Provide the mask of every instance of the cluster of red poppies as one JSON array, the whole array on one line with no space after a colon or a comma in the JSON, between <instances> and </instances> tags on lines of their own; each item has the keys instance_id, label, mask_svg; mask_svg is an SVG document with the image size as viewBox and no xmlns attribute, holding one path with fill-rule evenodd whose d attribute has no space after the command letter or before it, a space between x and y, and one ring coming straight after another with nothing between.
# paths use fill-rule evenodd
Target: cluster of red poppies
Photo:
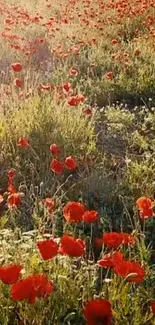
<instances>
[{"instance_id":1,"label":"cluster of red poppies","mask_svg":"<svg viewBox=\"0 0 155 325\"><path fill-rule=\"evenodd\" d=\"M31 275L24 279L20 280L19 279L22 269L20 265L13 264L8 266L0 266L0 279L6 284L11 285L11 298L16 301L20 301L25 300L30 304L34 304L37 298L41 298L46 299L53 291L54 287L53 282L48 280L47 276L44 274L37 274ZM111 324L112 315L112 311L110 302L105 300L92 300L86 304L84 308L83 313L87 321L87 325L94 325L98 324L98 320L103 321L107 321L103 323L107 325Z\"/></svg>"},{"instance_id":2,"label":"cluster of red poppies","mask_svg":"<svg viewBox=\"0 0 155 325\"><path fill-rule=\"evenodd\" d=\"M86 97L81 94L75 94L75 91L73 91L72 86L70 82L68 82L61 85L57 85L55 86L51 84L41 84L40 86L40 90L43 92L48 92L55 91L56 93L56 97L58 101L64 97L65 96L67 104L71 106L76 106L84 102L85 98ZM17 73L21 72L23 68L21 63L17 62L11 64L11 67L14 72ZM15 87L20 88L24 87L23 86L23 82L22 79L18 78L15 78L13 82ZM72 68L71 68L69 72L69 76L77 76L79 73L76 69ZM85 115L93 115L92 114L92 109L89 108L90 110L89 114L87 112L87 107L84 111ZM19 97L22 97L23 94L22 90L19 94ZM24 141L22 141L21 144L23 144L24 146ZM108 77L106 78L110 79L112 78ZM28 92L27 95L26 97L28 97ZM109 75L110 77L110 72ZM25 145L26 147L26 142ZM20 141L19 144L20 145Z\"/></svg>"},{"instance_id":3,"label":"cluster of red poppies","mask_svg":"<svg viewBox=\"0 0 155 325\"><path fill-rule=\"evenodd\" d=\"M25 300L29 303L35 303L37 297L38 298L46 298L52 292L54 287L52 281L48 281L47 275L43 274L36 274L29 276L23 280L19 280L21 273L23 269L22 266L16 264L12 264L8 266L1 266L0 269L0 277L1 281L6 284L11 285L11 298L18 301Z\"/></svg>"},{"instance_id":4,"label":"cluster of red poppies","mask_svg":"<svg viewBox=\"0 0 155 325\"><path fill-rule=\"evenodd\" d=\"M98 261L98 266L106 268L113 268L114 272L119 275L131 282L141 283L145 275L144 268L138 263L134 261L129 261L124 259L123 255L120 251L116 251L116 249L124 245L134 245L136 242L135 238L131 235L126 233L117 233L112 232L103 234L102 243L115 250L110 253L111 254L104 255L102 259ZM77 239L71 236L63 235L60 241L60 245L57 244L53 239L36 242L38 247L41 255L43 259L47 260L52 258L59 254L67 255L71 257L79 257L83 256L85 252L86 246L85 242L81 239Z\"/></svg>"},{"instance_id":5,"label":"cluster of red poppies","mask_svg":"<svg viewBox=\"0 0 155 325\"><path fill-rule=\"evenodd\" d=\"M54 291L54 285L52 279L49 280L45 274L34 274L20 280L20 277L23 269L21 265L12 264L10 265L0 267L0 278L3 283L11 285L10 295L13 300L20 301L25 300L31 304L35 303L38 298L46 299ZM126 260L120 250L123 245L133 245L137 242L134 236L126 233L115 233L112 232L103 234L102 243L113 249L110 253L103 256L103 258L97 262L99 267L108 268L112 268L116 274L120 275L124 279L129 282L141 283L145 276L145 271L143 267L135 261L130 261ZM86 246L84 241L81 239L77 239L71 236L63 235L59 244L53 238L38 241L36 243L43 260L50 260L59 254L66 255L73 258L77 257L81 257L84 255ZM111 304L108 300L100 299L88 301L84 306L83 313L86 319L88 325L97 325L98 323L110 325L112 320L112 308ZM155 302L151 301L152 312L155 313ZM64 207L64 218L69 212ZM81 215L81 210L75 209L75 213ZM72 202L74 207L76 202Z\"/></svg>"},{"instance_id":6,"label":"cluster of red poppies","mask_svg":"<svg viewBox=\"0 0 155 325\"><path fill-rule=\"evenodd\" d=\"M103 255L101 259L97 262L98 267L112 269L114 273L120 276L127 281L139 284L142 282L146 274L144 267L134 260L127 260L123 255L120 249L123 245L132 246L136 244L136 237L131 234L120 232L122 233L109 232L111 233L104 233L101 238L95 238L94 241L96 245L101 247L105 245L110 249L109 253ZM54 288L53 280L49 280L45 274L33 274L21 280L20 277L23 269L20 265L12 264L10 265L0 267L0 279L6 284L11 285L11 298L18 301L25 300L29 303L35 303L36 299L41 298L47 298L52 292ZM68 256L71 258L81 258L85 256L86 246L85 241L80 238L76 238L65 233L58 244L53 238L37 241L37 246L43 260L50 260L58 255L63 255ZM108 300L96 299L97 300L92 300L85 304L83 311L86 321L88 325L96 325L98 322L110 325L112 320L112 308L111 304ZM86 209L82 203L72 201L67 203L63 208L63 214L66 222L76 224L81 222L88 223L99 222L99 216L97 211ZM8 184L7 191L10 193L8 197L8 207L10 208L20 205L23 193L17 192L14 185L15 169L10 169L8 172ZM136 203L139 213L140 218L145 219L154 216L153 208L155 203L150 199L146 197L140 197ZM44 198L41 202L47 210L50 215L52 214L55 206L55 201L51 198ZM23 137L20 137L17 144L18 146L30 149L32 148L27 138ZM77 165L71 157L67 157L65 161L66 168L71 169L71 167L76 168ZM53 143L50 147L51 154L57 157L60 153L60 147ZM152 300L151 304L152 312L155 313L155 302ZM53 166L53 161L57 161L55 157L51 163ZM53 169L50 164L50 168L57 173L59 173ZM2 196L0 200L4 200Z\"/></svg>"},{"instance_id":7,"label":"cluster of red poppies","mask_svg":"<svg viewBox=\"0 0 155 325\"><path fill-rule=\"evenodd\" d=\"M50 170L57 174L62 174L64 168L67 168L68 170L72 170L76 169L77 165L75 158L71 156L66 157L65 161L64 163L58 160L58 156L61 152L60 148L57 144L53 143L50 147L50 152L56 157L51 161L50 166ZM23 137L20 137L17 143L17 146L25 148L31 148L31 146L27 138Z\"/></svg>"},{"instance_id":8,"label":"cluster of red poppies","mask_svg":"<svg viewBox=\"0 0 155 325\"><path fill-rule=\"evenodd\" d=\"M134 2L121 0L119 1L108 1L104 3L100 0L90 1L81 0L82 4L79 9L78 3L71 1L62 5L61 1L57 3L60 13L59 15L53 15L54 7L47 3L48 13L53 7L53 13L51 10L51 17L40 12L33 14L24 8L13 6L8 6L5 2L0 4L0 12L3 17L4 26L1 34L3 42L8 44L12 51L25 58L22 63L18 62L13 62L10 67L15 74L13 77L13 85L21 90L18 94L20 98L29 96L31 93L31 89L24 89L24 77L22 73L26 65L26 61L30 62L40 52L40 46L45 46L45 52L47 48L46 38L38 37L30 41L25 35L25 30L34 26L43 29L48 38L49 44L52 42L52 49L48 49L49 56L47 61L54 58L66 60L70 57L79 57L84 48L97 47L100 42L104 38L109 40L112 47L110 54L112 62L122 68L123 73L129 72L132 63L128 47L120 49L119 45L126 39L135 48L133 52L136 58L141 56L141 49L139 49L139 41L144 40L150 40L149 45L154 52L154 45L153 40L155 32L154 29L154 20L153 11L155 6L154 1L136 0ZM47 92L56 89L61 88L67 96L66 100L69 105L75 106L84 101L85 96L72 92L72 87L69 80L62 85L54 86L50 84L40 83L40 91ZM134 33L134 37L130 38L127 31L120 27L125 25L126 19L130 21L131 25L136 26ZM57 41L57 36L61 34L61 28L68 30L73 26L73 30L65 34L67 41L65 47L62 42ZM68 74L69 78L79 77L80 73L80 69L76 65L68 68ZM116 80L117 76L115 71L105 71L104 78L110 82ZM117 30L117 34L113 39L109 33L109 27L105 30L108 25ZM89 62L88 71L93 75L96 62ZM6 85L5 95L9 95L11 91L10 85ZM76 28L74 28L79 25L82 29L84 33L78 33L78 38ZM57 91L57 98L61 99L61 92ZM40 66L45 63L41 55ZM139 25L137 26L136 19L138 19ZM18 30L22 31L19 36ZM93 29L93 38L91 32Z\"/></svg>"}]
</instances>

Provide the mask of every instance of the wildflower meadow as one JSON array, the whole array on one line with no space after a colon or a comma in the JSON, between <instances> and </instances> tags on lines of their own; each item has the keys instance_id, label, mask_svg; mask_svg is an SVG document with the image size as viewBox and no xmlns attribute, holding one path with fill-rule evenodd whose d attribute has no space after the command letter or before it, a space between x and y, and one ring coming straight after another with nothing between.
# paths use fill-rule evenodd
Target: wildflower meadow
<instances>
[{"instance_id":1,"label":"wildflower meadow","mask_svg":"<svg viewBox=\"0 0 155 325\"><path fill-rule=\"evenodd\" d=\"M0 0L0 196L0 325L155 325L155 0L26 0Z\"/></svg>"}]
</instances>

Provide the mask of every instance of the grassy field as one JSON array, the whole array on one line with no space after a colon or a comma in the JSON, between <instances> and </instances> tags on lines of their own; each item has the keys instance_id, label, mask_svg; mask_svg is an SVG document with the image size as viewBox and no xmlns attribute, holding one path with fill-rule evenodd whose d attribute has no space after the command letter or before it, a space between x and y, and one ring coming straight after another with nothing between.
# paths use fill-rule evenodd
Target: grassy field
<instances>
[{"instance_id":1,"label":"grassy field","mask_svg":"<svg viewBox=\"0 0 155 325\"><path fill-rule=\"evenodd\" d=\"M55 1L45 0L32 1L14 0L0 1L0 43L1 47L0 62L0 261L0 325L155 325L155 222L154 215L155 185L155 6L154 0L59 0Z\"/></svg>"}]
</instances>

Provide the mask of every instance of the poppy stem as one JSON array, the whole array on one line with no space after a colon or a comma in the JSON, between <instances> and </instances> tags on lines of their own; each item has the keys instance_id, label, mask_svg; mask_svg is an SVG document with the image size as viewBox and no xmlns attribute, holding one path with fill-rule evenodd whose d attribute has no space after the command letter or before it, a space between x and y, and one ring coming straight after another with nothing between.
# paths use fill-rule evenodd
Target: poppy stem
<instances>
[{"instance_id":1,"label":"poppy stem","mask_svg":"<svg viewBox=\"0 0 155 325\"><path fill-rule=\"evenodd\" d=\"M40 161L40 159L35 150L31 147L31 151L32 151L36 158L36 159Z\"/></svg>"}]
</instances>

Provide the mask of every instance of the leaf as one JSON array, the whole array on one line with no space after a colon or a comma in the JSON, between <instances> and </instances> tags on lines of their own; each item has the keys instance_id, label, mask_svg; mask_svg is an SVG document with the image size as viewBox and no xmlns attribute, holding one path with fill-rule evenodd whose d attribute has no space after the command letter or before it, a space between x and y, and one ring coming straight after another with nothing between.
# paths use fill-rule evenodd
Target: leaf
<instances>
[{"instance_id":1,"label":"leaf","mask_svg":"<svg viewBox=\"0 0 155 325\"><path fill-rule=\"evenodd\" d=\"M8 221L8 218L5 214L4 216L0 218L0 229L4 229L4 228Z\"/></svg>"}]
</instances>

